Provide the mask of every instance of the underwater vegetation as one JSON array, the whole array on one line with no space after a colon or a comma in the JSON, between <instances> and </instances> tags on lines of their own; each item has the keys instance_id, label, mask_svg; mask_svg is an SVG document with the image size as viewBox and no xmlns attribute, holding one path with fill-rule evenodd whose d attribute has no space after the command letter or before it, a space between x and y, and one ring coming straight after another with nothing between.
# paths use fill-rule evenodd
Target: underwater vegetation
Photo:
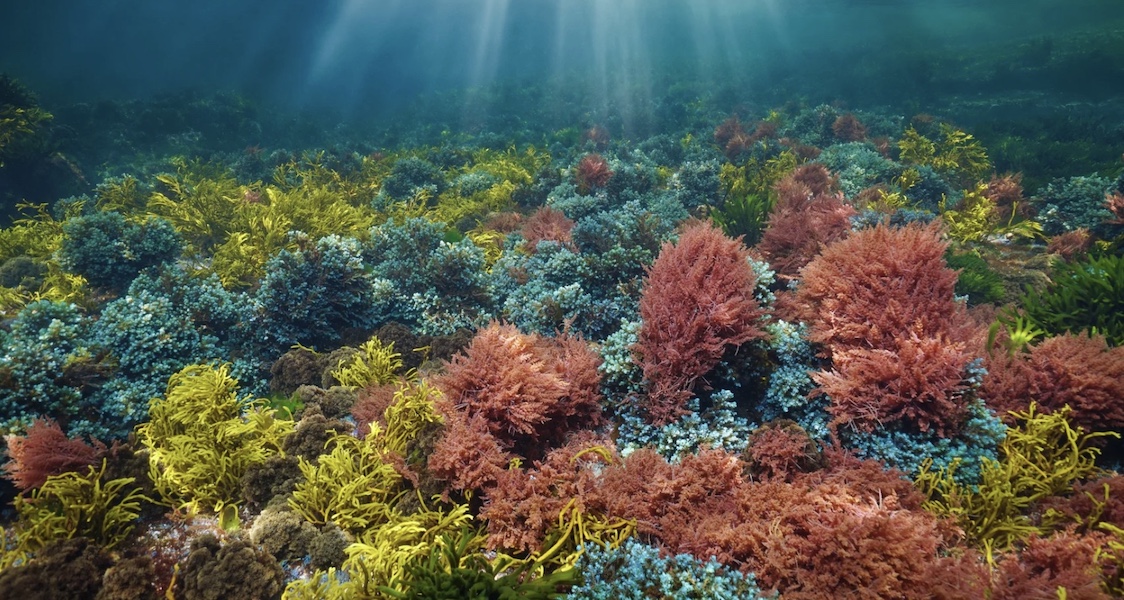
<instances>
[{"instance_id":1,"label":"underwater vegetation","mask_svg":"<svg viewBox=\"0 0 1124 600\"><path fill-rule=\"evenodd\" d=\"M282 137L248 136L265 114L238 98L186 96L120 104L79 153L93 184L68 196L27 198L0 233L0 431L7 460L0 541L0 598L210 598L675 598L1104 598L1124 595L1124 479L1118 473L1124 424L1124 200L1120 166L1092 160L1075 173L1044 167L999 130L952 113L897 115L889 109L806 102L742 103L712 89L682 85L660 100L668 119L626 126L617 113L565 111L469 132L433 125L448 109L429 103L434 119L357 141L320 132ZM0 174L67 116L96 129L88 109L45 112L12 79L0 79ZM194 137L175 134L192 116L214 120ZM143 118L131 143L121 119Z\"/></svg>"},{"instance_id":2,"label":"underwater vegetation","mask_svg":"<svg viewBox=\"0 0 1124 600\"><path fill-rule=\"evenodd\" d=\"M1043 290L1032 290L1021 299L1020 306L1026 319L1045 333L1056 335L1067 332L1074 333L1086 332L1090 334L1103 336L1110 345L1115 347L1124 344L1124 276L1124 258L1119 255L1106 255L1075 262L1061 262L1051 274L1051 283Z\"/></svg>"}]
</instances>

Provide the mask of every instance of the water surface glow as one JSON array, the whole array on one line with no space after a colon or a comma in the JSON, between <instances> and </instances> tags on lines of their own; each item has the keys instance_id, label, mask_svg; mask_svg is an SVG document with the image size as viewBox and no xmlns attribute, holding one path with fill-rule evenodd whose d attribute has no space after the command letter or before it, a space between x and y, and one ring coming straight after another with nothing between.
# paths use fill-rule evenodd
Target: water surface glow
<instances>
[{"instance_id":1,"label":"water surface glow","mask_svg":"<svg viewBox=\"0 0 1124 600\"><path fill-rule=\"evenodd\" d=\"M210 0L172 5L141 0L83 3L46 0L3 9L9 18L0 20L0 69L22 79L49 99L131 98L188 88L233 90L265 102L296 107L326 107L345 115L369 115L407 105L419 94L527 82L579 88L593 106L612 106L626 113L665 92L669 82L683 78L764 87L804 78L803 87L813 89L821 72L841 77L911 53L939 53L1006 40L1015 42L1103 25L1107 19L1124 20L1117 1L1083 0L1064 4L1043 0L1026 2L781 0L328 0L306 3ZM488 110L479 99L469 101L466 111Z\"/></svg>"}]
</instances>

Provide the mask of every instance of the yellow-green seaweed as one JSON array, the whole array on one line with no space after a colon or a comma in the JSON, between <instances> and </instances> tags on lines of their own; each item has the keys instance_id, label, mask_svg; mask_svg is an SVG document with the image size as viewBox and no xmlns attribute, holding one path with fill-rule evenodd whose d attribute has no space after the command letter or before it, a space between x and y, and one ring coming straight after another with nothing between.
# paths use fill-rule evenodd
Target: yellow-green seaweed
<instances>
[{"instance_id":1,"label":"yellow-green seaweed","mask_svg":"<svg viewBox=\"0 0 1124 600\"><path fill-rule=\"evenodd\" d=\"M13 504L20 518L12 531L0 536L0 542L11 545L7 552L0 553L0 570L14 563L25 561L54 541L79 537L88 538L107 548L112 548L122 542L130 533L140 512L141 502L147 499L134 484L135 478L122 478L101 482L107 466L104 459L99 470L90 465L86 473L70 472L48 477L44 484L34 490L29 497L17 496Z\"/></svg>"},{"instance_id":2,"label":"yellow-green seaweed","mask_svg":"<svg viewBox=\"0 0 1124 600\"><path fill-rule=\"evenodd\" d=\"M386 460L381 428L377 423L372 423L370 433L362 440L346 434L336 434L327 443L331 453L321 455L315 464L299 456L299 468L304 478L297 486L289 500L289 505L304 518L314 524L334 523L346 530L357 532L391 520L395 511L393 505L400 494L398 488L401 477L390 463Z\"/></svg>"},{"instance_id":3,"label":"yellow-green seaweed","mask_svg":"<svg viewBox=\"0 0 1124 600\"><path fill-rule=\"evenodd\" d=\"M393 342L384 345L377 336L371 338L359 346L359 351L346 364L342 359L330 373L342 386L363 387L374 384L380 385L392 382L403 365L400 353L394 351L394 346Z\"/></svg>"},{"instance_id":4,"label":"yellow-green seaweed","mask_svg":"<svg viewBox=\"0 0 1124 600\"><path fill-rule=\"evenodd\" d=\"M1073 483L1096 475L1100 471L1094 463L1101 450L1089 443L1095 438L1107 436L1120 437L1115 433L1086 433L1080 428L1073 428L1068 421L1069 407L1047 414L1038 413L1033 402L1026 412L1012 412L1020 425L1008 429L1006 439L1000 444L998 461L982 458L981 463L981 480L978 487L958 483L953 476L958 460L946 469L931 471L932 460L926 460L915 480L916 485L927 498L922 506L938 515L955 519L971 541L980 546L993 564L995 552L1008 551L1014 544L1034 534L1047 534L1054 523L1035 524L1029 513L1035 503L1045 498L1071 491Z\"/></svg>"},{"instance_id":5,"label":"yellow-green seaweed","mask_svg":"<svg viewBox=\"0 0 1124 600\"><path fill-rule=\"evenodd\" d=\"M283 439L295 429L293 421L278 418L273 410L264 407L265 401L251 401L237 397L238 382L230 374L230 365L188 365L170 378L165 396L151 400L149 410L149 421L137 427L137 436L149 452L150 476L163 501L169 505L194 511L206 509L220 514L225 506L236 502L240 492L241 479L250 466L264 462L271 456L282 454Z\"/></svg>"}]
</instances>

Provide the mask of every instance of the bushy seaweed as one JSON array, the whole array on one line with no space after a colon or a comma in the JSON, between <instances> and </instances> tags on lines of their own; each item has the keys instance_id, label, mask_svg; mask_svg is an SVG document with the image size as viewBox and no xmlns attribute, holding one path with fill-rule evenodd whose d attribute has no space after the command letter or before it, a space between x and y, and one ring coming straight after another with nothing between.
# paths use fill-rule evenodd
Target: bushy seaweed
<instances>
[{"instance_id":1,"label":"bushy seaweed","mask_svg":"<svg viewBox=\"0 0 1124 600\"><path fill-rule=\"evenodd\" d=\"M828 400L822 396L810 397L815 385L810 375L819 365L812 344L808 340L808 327L804 324L777 320L765 325L770 336L767 342L770 354L775 362L772 371L767 374L768 382L764 395L755 408L762 422L784 419L795 421L815 440L826 440L829 435L829 423L831 418L827 411Z\"/></svg>"},{"instance_id":2,"label":"bushy seaweed","mask_svg":"<svg viewBox=\"0 0 1124 600\"><path fill-rule=\"evenodd\" d=\"M38 416L52 416L71 434L90 433L100 435L104 433L97 417L97 407L91 404L81 388L82 378L69 376L94 362L95 353L89 341L90 321L72 304L40 300L26 306L12 323L10 332L0 336L0 398L0 432L21 432Z\"/></svg>"},{"instance_id":3,"label":"bushy seaweed","mask_svg":"<svg viewBox=\"0 0 1124 600\"><path fill-rule=\"evenodd\" d=\"M603 547L593 544L588 545L577 567L584 579L564 597L570 600L652 600L673 598L677 600L750 600L775 597L760 590L752 574L744 574L724 566L713 558L704 561L688 554L666 555L657 548L629 538L620 548Z\"/></svg>"},{"instance_id":4,"label":"bushy seaweed","mask_svg":"<svg viewBox=\"0 0 1124 600\"><path fill-rule=\"evenodd\" d=\"M360 244L357 240L332 235L296 251L282 250L266 264L266 273L256 297L260 319L256 333L261 344L269 353L298 343L315 347L337 344L346 329L372 330L387 317L386 302L379 297L375 280L363 263Z\"/></svg>"},{"instance_id":5,"label":"bushy seaweed","mask_svg":"<svg viewBox=\"0 0 1124 600\"><path fill-rule=\"evenodd\" d=\"M497 262L492 272L497 297L502 299L502 315L524 330L550 335L567 327L592 339L600 340L614 331L622 319L632 320L638 316L639 291L645 265L650 264L658 253L660 243L670 238L675 225L686 216L685 210L668 196L659 195L629 202L616 209L597 211L578 219L572 231L573 246L551 241L539 241L531 253L508 252Z\"/></svg>"},{"instance_id":6,"label":"bushy seaweed","mask_svg":"<svg viewBox=\"0 0 1124 600\"><path fill-rule=\"evenodd\" d=\"M670 462L677 462L686 455L698 453L704 447L724 449L735 454L744 450L751 428L746 419L737 415L737 407L732 400L734 394L727 390L719 390L710 395L710 406L705 410L700 410L700 400L694 396L686 402L687 414L669 424L658 426L648 423L639 411L625 407L619 414L620 423L617 429L617 443L623 455L627 455L640 448L652 448Z\"/></svg>"},{"instance_id":7,"label":"bushy seaweed","mask_svg":"<svg viewBox=\"0 0 1124 600\"><path fill-rule=\"evenodd\" d=\"M149 400L160 395L168 379L189 364L217 360L223 357L217 338L200 330L193 319L193 306L153 289L150 279L130 287L129 294L107 304L91 329L91 337L94 343L109 353L116 367L113 378L97 391L104 423L117 425L109 433L116 438L122 438L147 415Z\"/></svg>"},{"instance_id":8,"label":"bushy seaweed","mask_svg":"<svg viewBox=\"0 0 1124 600\"><path fill-rule=\"evenodd\" d=\"M1047 234L1056 235L1083 228L1103 234L1106 233L1105 225L1113 218L1105 202L1106 193L1112 188L1112 181L1103 177L1094 175L1054 179L1033 199L1038 211L1038 216Z\"/></svg>"},{"instance_id":9,"label":"bushy seaweed","mask_svg":"<svg viewBox=\"0 0 1124 600\"><path fill-rule=\"evenodd\" d=\"M192 511L207 510L218 513L237 502L241 489L241 481L248 468L282 452L283 438L293 430L293 422L279 419L273 411L237 396L238 381L230 376L229 365L200 365L188 365L169 379L166 393L161 397L153 398L149 405L149 421L137 427L137 437L149 452L149 475L163 501L174 507L185 507Z\"/></svg>"},{"instance_id":10,"label":"bushy seaweed","mask_svg":"<svg viewBox=\"0 0 1124 600\"><path fill-rule=\"evenodd\" d=\"M43 145L47 126L53 119L53 115L39 106L36 97L18 81L5 74L0 74L0 168L4 168L7 161L23 157L30 153L38 153L37 149Z\"/></svg>"},{"instance_id":11,"label":"bushy seaweed","mask_svg":"<svg viewBox=\"0 0 1124 600\"><path fill-rule=\"evenodd\" d=\"M1079 333L1084 331L1105 336L1110 346L1124 345L1124 256L1106 255L1081 262L1058 264L1052 272L1050 284L1042 291L1029 291L1021 300L1022 311L1031 323L1047 333L1056 335L1066 332Z\"/></svg>"},{"instance_id":12,"label":"bushy seaweed","mask_svg":"<svg viewBox=\"0 0 1124 600\"><path fill-rule=\"evenodd\" d=\"M928 166L949 177L960 186L966 186L976 181L992 167L983 145L971 135L946 123L940 123L939 128L940 140L935 142L925 137L912 126L905 130L898 142L901 161L906 164Z\"/></svg>"},{"instance_id":13,"label":"bushy seaweed","mask_svg":"<svg viewBox=\"0 0 1124 600\"><path fill-rule=\"evenodd\" d=\"M846 435L846 446L863 458L876 459L911 476L917 474L924 464L930 469L947 469L958 483L967 486L977 486L981 484L981 471L984 461L998 461L998 447L1006 436L1007 428L979 399L970 402L968 406L969 418L956 436L944 438L928 433L905 431L892 426L870 433Z\"/></svg>"},{"instance_id":14,"label":"bushy seaweed","mask_svg":"<svg viewBox=\"0 0 1124 600\"><path fill-rule=\"evenodd\" d=\"M1036 534L1044 535L1050 531L1049 523L1035 523L1031 513L1036 502L1070 491L1074 483L1099 474L1095 461L1102 450L1092 444L1094 438L1119 435L1104 433L1086 433L1080 428L1072 428L1068 421L1069 407L1049 414L1037 413L1033 404L1026 412L1014 413L1019 426L1008 429L1006 437L999 447L999 460L982 459L978 486L959 482L956 473L960 461L954 460L945 468L932 469L932 461L924 461L914 482L926 497L925 508L939 515L954 518L972 541L980 547L992 562L995 552L1008 550L1013 544Z\"/></svg>"},{"instance_id":15,"label":"bushy seaweed","mask_svg":"<svg viewBox=\"0 0 1124 600\"><path fill-rule=\"evenodd\" d=\"M129 222L118 212L97 212L68 220L63 227L64 236L59 253L62 265L69 270L82 276L93 286L115 292L122 292L143 269L175 261L184 249L179 235L168 221L157 218L140 224Z\"/></svg>"},{"instance_id":16,"label":"bushy seaweed","mask_svg":"<svg viewBox=\"0 0 1124 600\"><path fill-rule=\"evenodd\" d=\"M443 190L446 184L444 177L440 169L430 162L418 157L407 157L395 162L389 174L382 182L381 192L395 200L405 200L416 194L419 189L430 188L434 197Z\"/></svg>"},{"instance_id":17,"label":"bushy seaweed","mask_svg":"<svg viewBox=\"0 0 1124 600\"><path fill-rule=\"evenodd\" d=\"M484 323L491 315L492 293L486 277L484 252L468 238L452 243L446 241L446 228L444 224L413 216L399 223L393 219L371 229L369 242L364 246L363 253L373 275L382 284L387 304L387 318L416 326L423 333L431 335L451 334L459 327L474 328Z\"/></svg>"}]
</instances>

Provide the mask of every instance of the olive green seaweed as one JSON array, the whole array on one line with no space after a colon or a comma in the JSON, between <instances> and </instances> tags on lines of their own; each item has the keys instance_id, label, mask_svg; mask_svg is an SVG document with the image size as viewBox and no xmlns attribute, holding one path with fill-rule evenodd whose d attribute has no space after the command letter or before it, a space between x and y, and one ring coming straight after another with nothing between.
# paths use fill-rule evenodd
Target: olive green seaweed
<instances>
[{"instance_id":1,"label":"olive green seaweed","mask_svg":"<svg viewBox=\"0 0 1124 600\"><path fill-rule=\"evenodd\" d=\"M408 459L409 443L415 439L426 429L443 424L445 419L435 410L434 401L440 396L440 391L424 380L401 384L391 404L384 412L386 427L383 444L386 450Z\"/></svg>"},{"instance_id":2,"label":"olive green seaweed","mask_svg":"<svg viewBox=\"0 0 1124 600\"><path fill-rule=\"evenodd\" d=\"M473 519L467 504L455 504L446 510L429 509L423 501L421 510L413 514L396 516L395 520L372 529L361 535L358 542L349 546L346 551L348 557L343 566L357 586L365 591L388 587L403 592L408 588L409 566L426 557L443 542L443 537L467 529ZM480 533L476 545L482 545L484 536ZM422 500L419 492L418 501Z\"/></svg>"},{"instance_id":3,"label":"olive green seaweed","mask_svg":"<svg viewBox=\"0 0 1124 600\"><path fill-rule=\"evenodd\" d=\"M966 185L976 181L991 169L991 163L983 146L971 135L946 123L940 123L941 140L937 143L923 136L912 125L904 131L898 143L901 162L908 165L917 165L928 166L941 173L955 177L957 182Z\"/></svg>"},{"instance_id":4,"label":"olive green seaweed","mask_svg":"<svg viewBox=\"0 0 1124 600\"><path fill-rule=\"evenodd\" d=\"M0 229L0 264L15 257L29 257L45 265L46 271L37 290L29 290L9 288L0 288L0 313L13 314L28 303L39 300L47 300L85 304L86 297L85 280L80 276L64 270L56 257L63 240L63 224L67 218L79 215L84 203L77 202L67 206L61 218L57 219L51 213L47 204L35 204L23 203L16 205L22 215L9 227Z\"/></svg>"},{"instance_id":5,"label":"olive green seaweed","mask_svg":"<svg viewBox=\"0 0 1124 600\"><path fill-rule=\"evenodd\" d=\"M287 586L283 598L287 600L301 600L306 599L331 600L382 598L393 597L384 590L403 592L408 588L407 567L428 555L444 541L445 536L468 528L473 518L467 504L455 504L446 509L430 509L418 495L421 510L408 515L393 513L392 520L370 528L346 549L347 557L341 570L333 569L318 572L308 579L294 581ZM482 547L484 538L483 533L476 532L475 547Z\"/></svg>"},{"instance_id":6,"label":"olive green seaweed","mask_svg":"<svg viewBox=\"0 0 1124 600\"><path fill-rule=\"evenodd\" d=\"M486 600L547 599L564 597L564 588L579 582L579 573L572 568L561 569L540 577L533 576L536 564L531 562L510 566L500 566L484 557L480 545L481 535L470 528L464 528L459 535L445 534L441 543L434 545L429 554L407 565L405 591L388 587L379 588L390 598L403 599L450 600L472 599Z\"/></svg>"}]
</instances>

